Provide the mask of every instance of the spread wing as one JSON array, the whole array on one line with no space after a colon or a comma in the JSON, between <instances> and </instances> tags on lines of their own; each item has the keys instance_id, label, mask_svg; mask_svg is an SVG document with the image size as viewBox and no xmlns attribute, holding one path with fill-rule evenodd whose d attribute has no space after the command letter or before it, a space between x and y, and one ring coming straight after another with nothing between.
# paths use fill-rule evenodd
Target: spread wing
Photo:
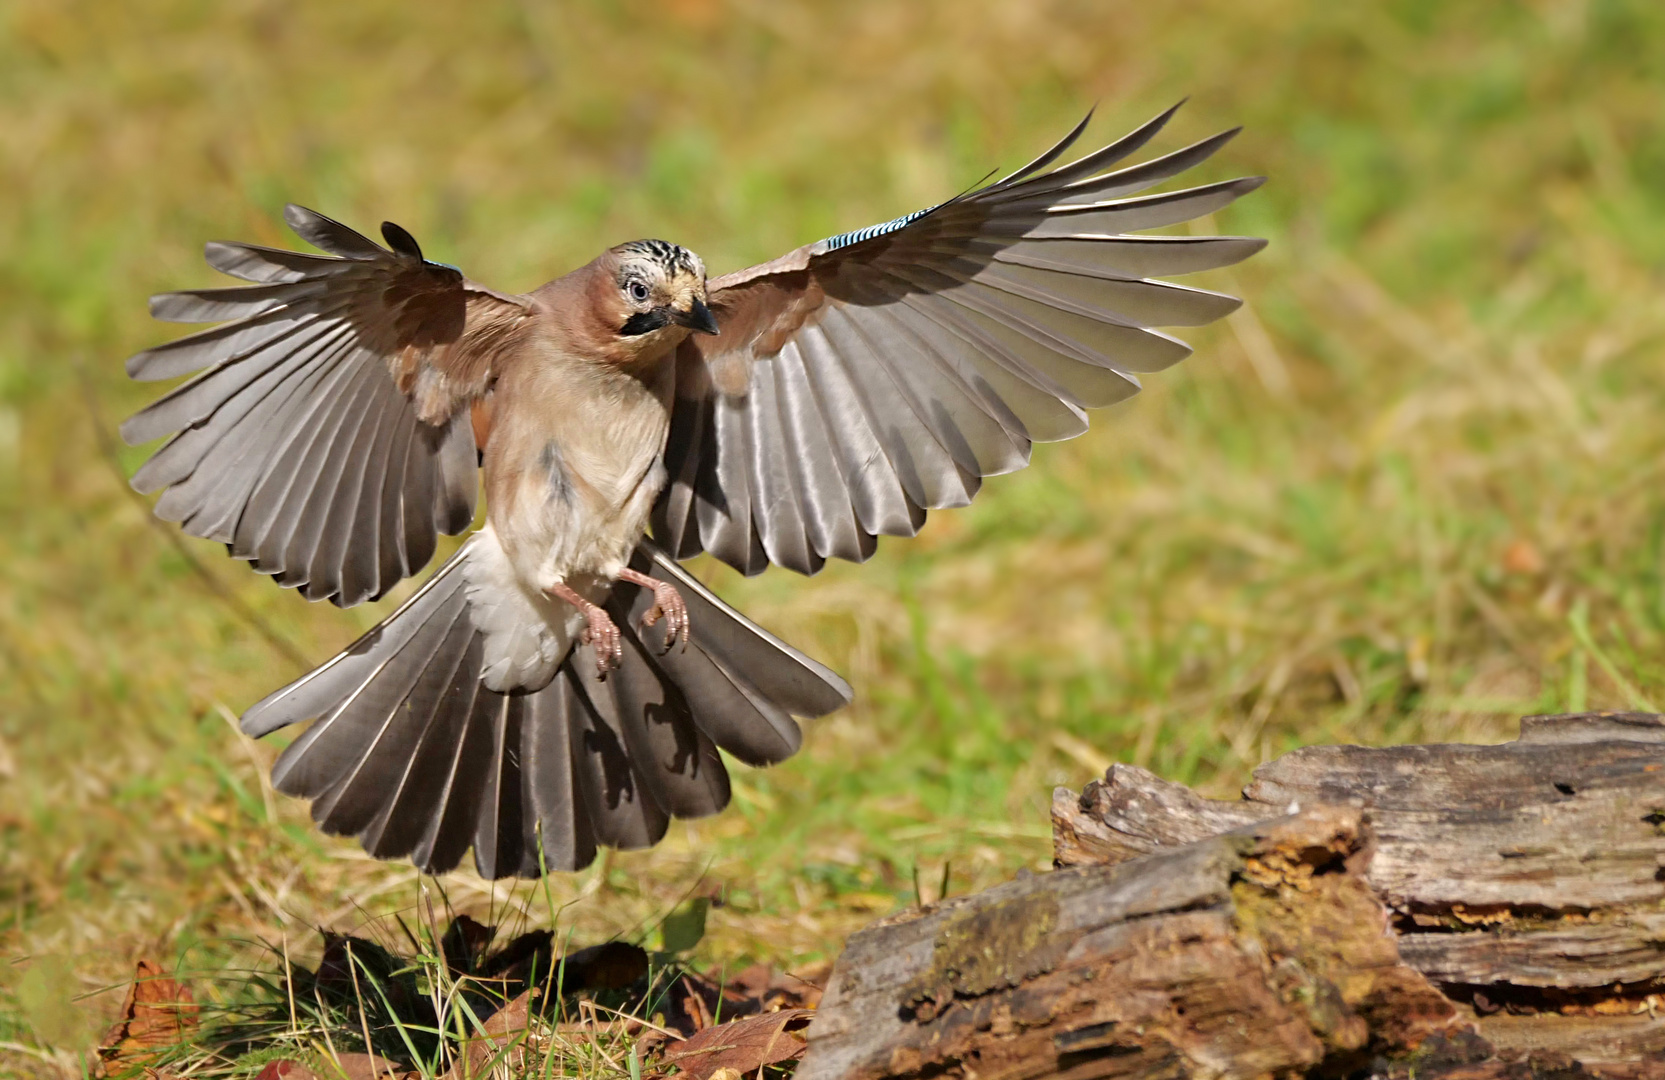
<instances>
[{"instance_id":1,"label":"spread wing","mask_svg":"<svg viewBox=\"0 0 1665 1080\"><path fill-rule=\"evenodd\" d=\"M1134 132L1067 165L1047 171L1084 130L1087 120L1036 161L990 185L887 223L810 244L776 260L714 280L708 297L722 332L690 338L677 353L677 398L664 460L670 479L655 509L654 536L680 559L706 551L746 573L757 573L771 563L814 574L830 556L859 561L873 553L878 535L911 536L922 526L926 510L968 503L986 477L1026 466L1032 442L1068 439L1086 430L1086 411L1136 394L1139 374L1163 370L1190 353L1188 345L1152 327L1201 325L1237 308L1233 297L1153 279L1238 263L1265 245L1259 238L1126 235L1210 214L1260 185L1262 178L1246 178L1153 195L1128 197L1202 162L1237 132L1230 131L1144 163L1111 169L1153 137L1174 113L1172 108Z\"/></svg>"},{"instance_id":2,"label":"spread wing","mask_svg":"<svg viewBox=\"0 0 1665 1080\"><path fill-rule=\"evenodd\" d=\"M449 266L426 261L409 233L389 222L382 227L389 249L313 211L290 205L284 216L298 235L329 254L323 256L233 243L209 243L205 258L216 270L255 283L246 287L169 293L151 299L152 316L169 321L226 323L135 355L126 364L133 379L158 380L201 372L125 422L121 434L132 445L172 435L131 481L141 493L166 489L155 510L193 535L226 543L232 554L312 599L327 598L344 607L377 597L424 565L434 553L437 532L461 533L474 518L478 459L467 405L482 396L513 355L530 321L531 301L486 290Z\"/></svg>"}]
</instances>

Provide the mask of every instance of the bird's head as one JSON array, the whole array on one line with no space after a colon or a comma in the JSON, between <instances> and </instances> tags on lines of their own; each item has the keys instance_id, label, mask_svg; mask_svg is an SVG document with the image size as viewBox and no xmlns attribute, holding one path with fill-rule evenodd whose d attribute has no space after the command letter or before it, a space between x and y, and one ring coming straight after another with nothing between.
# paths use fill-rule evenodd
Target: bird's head
<instances>
[{"instance_id":1,"label":"bird's head","mask_svg":"<svg viewBox=\"0 0 1665 1080\"><path fill-rule=\"evenodd\" d=\"M602 303L614 333L619 353L635 357L663 354L692 332L718 334L716 319L706 303L706 273L702 260L686 248L660 240L637 240L612 248L600 262Z\"/></svg>"}]
</instances>

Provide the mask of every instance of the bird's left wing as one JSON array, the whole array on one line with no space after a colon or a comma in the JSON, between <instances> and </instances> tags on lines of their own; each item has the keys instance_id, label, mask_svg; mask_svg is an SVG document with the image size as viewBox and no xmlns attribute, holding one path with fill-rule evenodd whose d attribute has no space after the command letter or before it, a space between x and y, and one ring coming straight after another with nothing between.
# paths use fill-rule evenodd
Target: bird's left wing
<instances>
[{"instance_id":1,"label":"bird's left wing","mask_svg":"<svg viewBox=\"0 0 1665 1080\"><path fill-rule=\"evenodd\" d=\"M1123 400L1141 388L1136 374L1162 370L1190 353L1188 345L1152 327L1201 325L1237 308L1233 297L1153 279L1233 264L1265 246L1255 238L1126 235L1211 214L1262 183L1251 177L1158 194L1128 197L1202 162L1236 133L1226 132L1162 157L1119 169L1110 167L1143 146L1172 116L1172 109L1114 143L1049 172L1088 121L1028 166L988 186L887 223L831 238L712 282L708 296L721 333L689 338L677 355L677 398L664 460L670 479L655 509L654 536L679 559L706 551L748 574L774 564L813 574L830 556L859 561L873 553L878 535L913 536L929 509L967 504L984 478L1027 465L1032 442L1071 438L1086 429L1086 410Z\"/></svg>"}]
</instances>

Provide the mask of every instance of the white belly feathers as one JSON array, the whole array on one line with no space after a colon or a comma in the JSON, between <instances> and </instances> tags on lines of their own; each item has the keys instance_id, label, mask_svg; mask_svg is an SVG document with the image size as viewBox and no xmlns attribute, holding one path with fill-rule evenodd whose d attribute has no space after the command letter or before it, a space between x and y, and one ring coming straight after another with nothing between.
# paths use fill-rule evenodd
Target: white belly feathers
<instances>
[{"instance_id":1,"label":"white belly feathers","mask_svg":"<svg viewBox=\"0 0 1665 1080\"><path fill-rule=\"evenodd\" d=\"M573 606L557 601L526 585L516 574L490 522L480 532L462 569L467 581L470 617L484 634L481 682L492 691L536 690L548 684L584 625L583 617Z\"/></svg>"},{"instance_id":2,"label":"white belly feathers","mask_svg":"<svg viewBox=\"0 0 1665 1080\"><path fill-rule=\"evenodd\" d=\"M507 452L496 466L514 470L509 486L488 484L488 521L466 569L473 621L485 633L483 682L492 690L537 689L550 682L585 622L575 607L546 595L550 587L563 582L593 602L601 603L646 530L651 509L667 478L661 458L669 422L670 373L668 363L663 377L650 384L610 371L611 407L582 414L567 413L533 431L493 432L494 444L501 433L513 442L491 448Z\"/></svg>"}]
</instances>

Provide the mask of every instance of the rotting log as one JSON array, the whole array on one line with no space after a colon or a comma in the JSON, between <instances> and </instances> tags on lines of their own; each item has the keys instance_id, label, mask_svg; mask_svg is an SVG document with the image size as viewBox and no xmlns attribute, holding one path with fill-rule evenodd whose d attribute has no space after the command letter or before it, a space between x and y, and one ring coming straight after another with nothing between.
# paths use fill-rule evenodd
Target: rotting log
<instances>
[{"instance_id":1,"label":"rotting log","mask_svg":"<svg viewBox=\"0 0 1665 1080\"><path fill-rule=\"evenodd\" d=\"M1331 1076L1665 1080L1665 875L1665 721L1649 715L1603 714L1526 719L1520 741L1500 746L1309 747L1260 768L1242 801L1209 800L1142 770L1118 765L1079 795L1059 789L1053 810L1058 869L886 920L850 938L811 1028L797 1080L876 1080L880 1078L1183 1077Z\"/></svg>"},{"instance_id":2,"label":"rotting log","mask_svg":"<svg viewBox=\"0 0 1665 1080\"><path fill-rule=\"evenodd\" d=\"M1189 841L1213 820L1278 815L1293 805L1350 805L1363 813L1377 839L1365 876L1391 913L1401 956L1455 1001L1482 1036L1505 1052L1558 1052L1590 1063L1665 1062L1665 858L1665 718L1651 714L1602 713L1524 718L1518 741L1493 746L1311 747L1259 767L1241 802L1207 800L1140 769L1117 765L1078 796L1061 789L1053 800L1055 855L1061 865L1102 864Z\"/></svg>"},{"instance_id":3,"label":"rotting log","mask_svg":"<svg viewBox=\"0 0 1665 1080\"><path fill-rule=\"evenodd\" d=\"M1356 809L1317 808L1116 865L1088 866L1026 877L858 932L838 960L809 1037L798 1080L860 1080L952 1074L970 1077L1253 1076L1302 1072L1328 1062L1346 1073L1378 1055L1410 1050L1431 1035L1460 1035L1454 1007L1399 959L1381 907L1355 865L1370 845Z\"/></svg>"}]
</instances>

